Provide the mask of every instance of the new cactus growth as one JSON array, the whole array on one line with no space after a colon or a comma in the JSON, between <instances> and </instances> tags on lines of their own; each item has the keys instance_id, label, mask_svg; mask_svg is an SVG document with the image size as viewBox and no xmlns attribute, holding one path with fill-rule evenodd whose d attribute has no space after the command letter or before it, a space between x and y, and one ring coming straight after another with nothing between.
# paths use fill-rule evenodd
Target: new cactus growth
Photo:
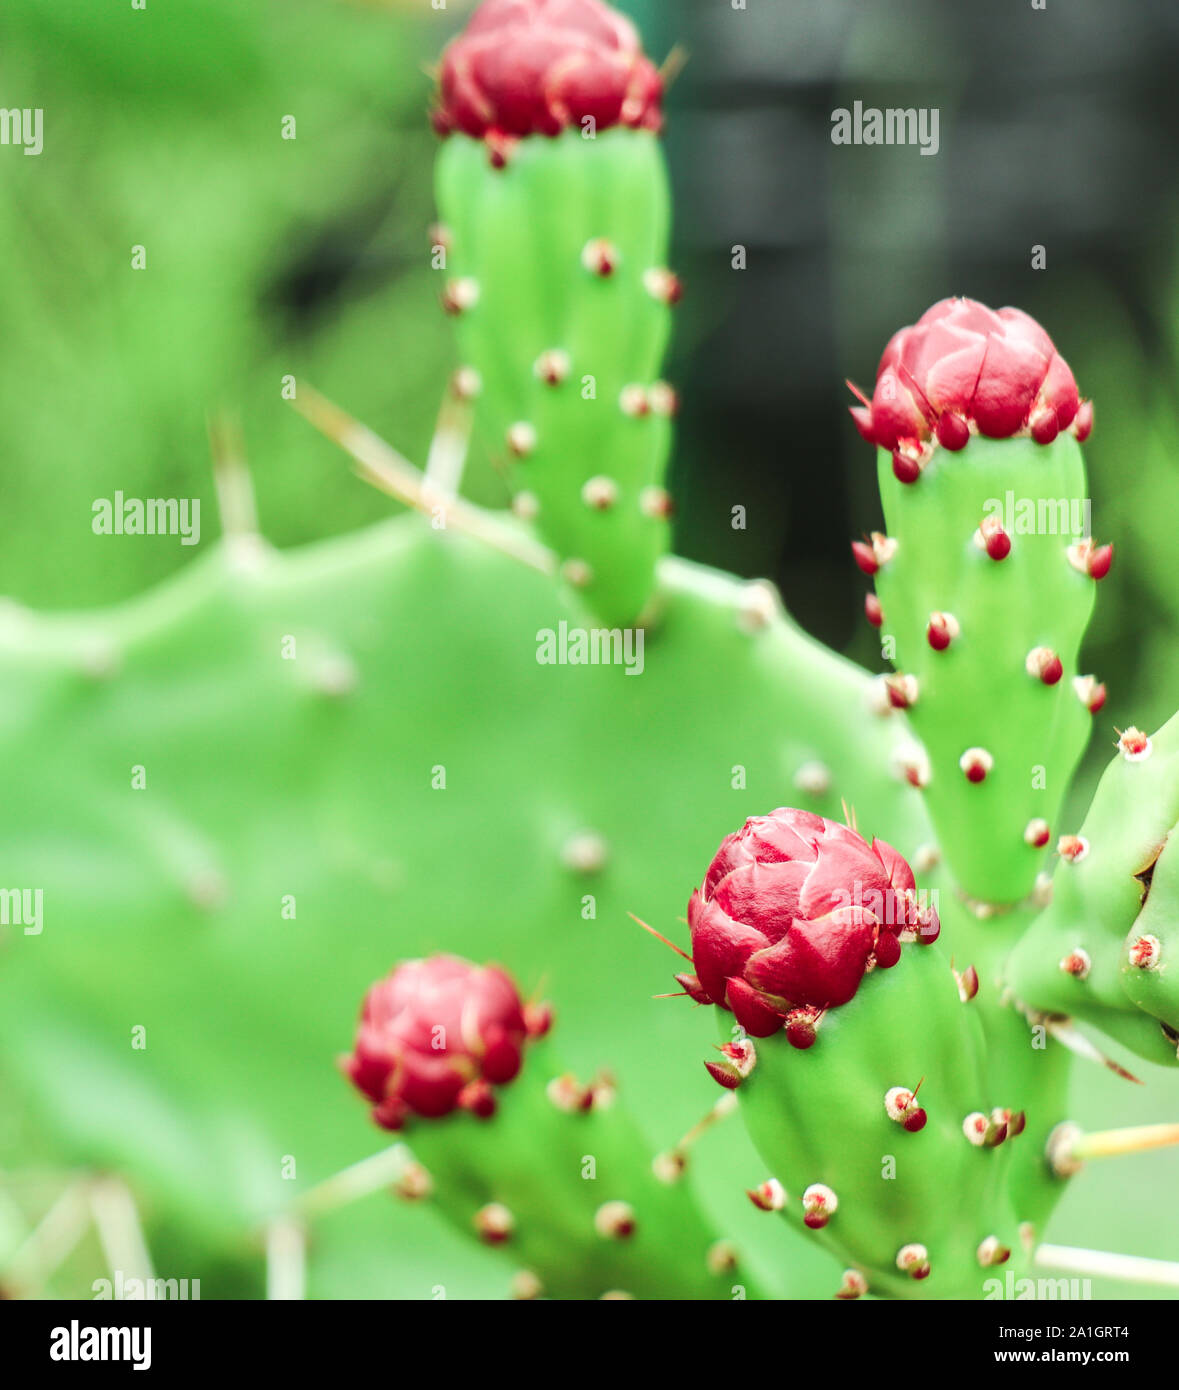
<instances>
[{"instance_id":1,"label":"new cactus growth","mask_svg":"<svg viewBox=\"0 0 1179 1390\"><path fill-rule=\"evenodd\" d=\"M939 949L937 908L919 893L910 865L890 845L865 841L854 829L805 812L782 809L752 820L723 842L688 908L697 999L732 1012L743 1066L713 1078L737 1090L742 1115L772 1177L750 1195L755 1205L806 1229L853 1264L865 1290L896 1296L978 1297L985 1267L1016 1244L1018 1224L1002 1184L1008 1158L997 1150L1023 1126L988 1093L982 1029ZM721 1033L732 1028L725 1012Z\"/></svg>"},{"instance_id":2,"label":"new cactus growth","mask_svg":"<svg viewBox=\"0 0 1179 1390\"><path fill-rule=\"evenodd\" d=\"M597 0L504 0L484 5L444 55L434 125L446 138L436 165L446 308L454 313L464 368L479 385L475 423L492 458L501 464L524 516L559 556L565 578L610 625L629 624L645 616L658 558L667 550L671 507L663 485L677 395L659 374L680 282L668 266L669 195L660 141L662 85L628 20Z\"/></svg>"},{"instance_id":3,"label":"new cactus growth","mask_svg":"<svg viewBox=\"0 0 1179 1390\"><path fill-rule=\"evenodd\" d=\"M871 567L893 659L909 680L904 705L932 764L925 796L941 845L963 890L982 902L1013 903L1027 895L1041 867L1044 841L1024 834L1029 822L1055 824L1064 791L1087 741L1091 718L1070 684L1079 675L1078 648L1094 603L1094 581L1108 569L1108 550L1095 551L1087 535L1087 485L1079 444L1091 429L1092 409L1080 401L1072 373L1041 327L1017 309L991 310L971 300L944 300L890 340L880 360L873 397L851 410L860 433L879 450L879 481L887 532L873 541ZM862 546L856 545L857 564L866 569Z\"/></svg>"},{"instance_id":4,"label":"new cactus growth","mask_svg":"<svg viewBox=\"0 0 1179 1390\"><path fill-rule=\"evenodd\" d=\"M710 1257L720 1237L699 1211L684 1175L686 1152L678 1147L673 1165L651 1153L607 1075L582 1084L559 1062L547 1040L553 1011L523 1002L510 976L497 967L479 967L450 955L402 963L367 993L354 1049L344 1068L351 1081L373 1105L373 1120L383 1128L403 1129L413 1154L393 1187L399 1197L431 1203L459 1230L488 1245L503 1248L529 1277L529 1296L569 1297L624 1292L635 1298L727 1298L757 1294L731 1254L724 1262Z\"/></svg>"}]
</instances>

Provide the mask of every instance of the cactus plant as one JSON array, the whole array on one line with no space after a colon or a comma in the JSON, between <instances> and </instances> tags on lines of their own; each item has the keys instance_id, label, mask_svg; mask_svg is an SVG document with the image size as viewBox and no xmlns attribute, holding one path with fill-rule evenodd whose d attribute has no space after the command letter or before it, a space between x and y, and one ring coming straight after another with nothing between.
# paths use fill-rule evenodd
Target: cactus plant
<instances>
[{"instance_id":1,"label":"cactus plant","mask_svg":"<svg viewBox=\"0 0 1179 1390\"><path fill-rule=\"evenodd\" d=\"M599 0L487 0L443 56L437 98L439 226L433 244L461 350L444 429L466 403L517 497L512 516L451 496L300 380L295 406L350 453L366 477L416 511L368 532L280 556L242 524L175 581L118 609L75 617L0 611L0 745L25 801L0 808L12 880L46 885L47 925L8 923L0 1027L6 1069L70 1159L124 1172L164 1241L179 1231L246 1280L268 1250L272 1289L302 1291L283 1252L309 1240L311 1293L354 1292L355 1251L378 1292L421 1297L437 1286L489 1296L974 1297L1000 1263L1027 1271L1052 1208L1084 1158L1174 1141L1175 1129L1083 1136L1067 1119L1072 1051L1098 1053L1072 1017L1158 1061L1174 1061L1175 730L1128 731L1078 835L1063 831L1060 806L1105 690L1079 663L1080 640L1112 553L1089 536L1009 526L987 502L1074 507L1087 493L1079 448L1093 421L1052 341L1026 314L948 300L892 339L855 421L875 448L886 529L853 548L877 589L865 607L900 669L877 679L803 634L767 583L739 581L670 555L665 469L675 397L658 375L678 282L668 267L659 77L629 24ZM678 952L675 992L718 1010L719 1048L704 1009L650 1001L663 965L626 915L641 912ZM0 1287L27 1291L37 1231L0 1255ZM368 1116L332 1070L364 987L370 986L347 1073L368 1102ZM557 630L586 636L581 655L542 656ZM517 993L543 981L561 1026ZM686 952L670 926L692 882ZM1060 856L1051 903L1040 869L1054 844ZM643 660L641 681L628 676L623 626Z\"/></svg>"}]
</instances>

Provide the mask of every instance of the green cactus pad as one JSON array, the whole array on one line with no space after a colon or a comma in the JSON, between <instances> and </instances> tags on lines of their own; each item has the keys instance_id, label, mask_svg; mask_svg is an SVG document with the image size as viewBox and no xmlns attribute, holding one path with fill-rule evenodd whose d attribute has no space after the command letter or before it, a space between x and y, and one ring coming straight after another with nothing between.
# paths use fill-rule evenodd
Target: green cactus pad
<instances>
[{"instance_id":1,"label":"green cactus pad","mask_svg":"<svg viewBox=\"0 0 1179 1390\"><path fill-rule=\"evenodd\" d=\"M437 197L447 241L446 284L473 300L456 315L462 362L482 378L475 423L492 458L502 464L515 494L528 494L540 535L555 549L594 612L612 624L633 622L642 612L653 588L656 561L668 546L669 528L661 491L669 448L674 394L657 379L670 328L670 307L649 277L666 272L670 199L662 150L653 133L618 128L587 139L573 129L554 139L535 137L515 144L506 168L492 168L484 143L456 134L443 145L437 163ZM591 263L598 243L610 271L598 274ZM560 380L545 381L546 362Z\"/></svg>"},{"instance_id":2,"label":"green cactus pad","mask_svg":"<svg viewBox=\"0 0 1179 1390\"><path fill-rule=\"evenodd\" d=\"M838 1196L838 1210L815 1236L866 1275L871 1292L895 1297L978 1298L995 1267L981 1267L976 1250L987 1237L995 1236L1019 1263L1018 1222L1005 1196L1004 1179L1013 1148L1027 1141L1015 1135L994 1148L974 1146L963 1132L966 1117L1006 1101L988 1092L982 1030L973 1008L961 1002L952 971L938 948L909 945L894 968L872 972L849 1003L825 1013L812 1048L798 1051L781 1033L757 1042L757 1064L738 1090L741 1111L758 1151L789 1196L782 1213L792 1223L802 1227L801 1194L813 1183L825 1184ZM925 1127L911 1134L887 1114L884 1097L893 1087L918 1088L916 1102L928 1112ZM932 1272L918 1281L897 1269L898 1251L915 1242L926 1247Z\"/></svg>"},{"instance_id":3,"label":"green cactus pad","mask_svg":"<svg viewBox=\"0 0 1179 1390\"><path fill-rule=\"evenodd\" d=\"M1162 1064L1176 1064L1175 1047L1152 1017L1148 1001L1156 998L1165 975L1129 969L1126 956L1132 940L1143 933L1167 929L1162 921L1169 907L1171 867L1164 867L1158 908L1151 909L1152 875L1162 863L1160 853L1179 815L1179 715L1152 736L1150 756L1131 762L1119 751L1103 776L1079 833L1087 846L1081 859L1062 859L1053 877L1053 900L1014 949L1005 967L1006 982L1025 1005L1048 1014L1073 1015L1098 1027L1145 1059ZM1088 970L1071 974L1061 963L1083 954ZM1139 994L1147 1015L1135 1009Z\"/></svg>"},{"instance_id":4,"label":"green cactus pad","mask_svg":"<svg viewBox=\"0 0 1179 1390\"><path fill-rule=\"evenodd\" d=\"M1094 604L1094 581L1072 567L1066 554L1073 535L1059 533L1087 494L1080 446L1067 434L1047 445L1024 438L993 440L975 436L959 453L939 449L914 484L903 484L894 476L890 454L879 450L879 481L887 530L897 549L881 566L875 581L885 617L881 638L894 637L896 666L919 683L911 720L930 757L931 772L926 798L941 846L964 892L984 902L1013 903L1030 892L1043 860L1042 849L1024 841L1029 822L1041 819L1054 828L1061 802L1089 734L1091 716L1072 688L1080 642ZM1007 558L993 560L973 539L985 515L1007 505L1010 494L1014 519ZM1053 686L1028 673L1025 664L1034 648L1055 651L1064 673ZM943 651L932 648L926 630L934 613L950 614L958 628ZM982 781L969 781L959 762L971 750L983 750L993 761ZM1038 530L1020 529L1020 517ZM1050 520L1058 533L1043 533Z\"/></svg>"}]
</instances>

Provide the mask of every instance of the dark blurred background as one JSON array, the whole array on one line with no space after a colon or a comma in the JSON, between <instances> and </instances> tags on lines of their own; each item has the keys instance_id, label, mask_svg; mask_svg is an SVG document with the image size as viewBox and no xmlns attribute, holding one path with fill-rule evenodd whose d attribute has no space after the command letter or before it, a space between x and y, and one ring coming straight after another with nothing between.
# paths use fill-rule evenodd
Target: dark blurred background
<instances>
[{"instance_id":1,"label":"dark blurred background","mask_svg":"<svg viewBox=\"0 0 1179 1390\"><path fill-rule=\"evenodd\" d=\"M1043 10L1024 0L747 0L624 0L659 60L679 43L688 58L670 93L667 145L677 197L676 261L688 284L668 374L684 390L674 480L681 552L747 575L773 575L800 621L833 645L877 665L846 541L878 521L872 458L847 419L845 375L869 387L888 335L948 293L1019 305L1043 321L1098 408L1091 459L1095 531L1120 551L1089 641L1091 663L1139 724L1157 723L1179 703L1174 546L1176 386L1176 67L1179 9L1171 0L1048 0ZM434 142L425 125L430 62L472 6L423 0L193 0L181 7L6 0L0 16L1 104L45 108L45 151L36 159L2 148L0 318L3 328L0 591L38 607L82 606L130 596L192 557L173 540L90 537L91 501L110 494L202 496L205 540L218 528L205 429L211 411L240 420L267 536L285 546L356 527L388 511L280 398L284 373L312 383L421 462L452 351L426 255ZM940 151L831 144L831 112L858 99L867 106L938 107ZM491 470L473 458L469 485L485 501L498 495ZM747 530L730 528L733 505L747 508ZM131 269L132 246L146 248L147 269ZM733 247L745 247L747 269L731 269ZM296 117L296 140L280 138L285 116ZM1047 268L1032 269L1033 246L1043 246Z\"/></svg>"}]
</instances>

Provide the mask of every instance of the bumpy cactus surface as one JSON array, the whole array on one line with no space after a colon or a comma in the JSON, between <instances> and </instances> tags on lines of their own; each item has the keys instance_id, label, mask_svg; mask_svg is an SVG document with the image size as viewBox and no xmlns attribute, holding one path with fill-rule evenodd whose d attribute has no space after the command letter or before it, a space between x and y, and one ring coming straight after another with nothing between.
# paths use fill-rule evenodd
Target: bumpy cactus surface
<instances>
[{"instance_id":1,"label":"bumpy cactus surface","mask_svg":"<svg viewBox=\"0 0 1179 1390\"><path fill-rule=\"evenodd\" d=\"M667 266L668 190L660 144L662 83L630 23L598 0L487 0L442 56L433 120L440 135L433 262L461 354L446 400L473 403L476 427L515 492L514 515L497 515L443 489L300 381L296 404L384 489L423 513L283 556L240 528L177 579L120 609L75 617L0 610L0 745L16 797L0 805L9 881L48 885L45 931L7 928L0 1008L5 1070L70 1160L120 1170L149 1213L148 1237L189 1246L239 1286L290 1288L281 1252L303 1241L311 1295L980 1298L1000 1265L1026 1274L1053 1208L1084 1159L1174 1141L1175 1130L1085 1135L1068 1118L1073 1053L1099 1066L1105 1035L1155 1062L1174 1064L1178 1029L1179 725L1127 730L1079 831L1060 824L1066 789L1106 693L1080 657L1082 635L1113 552L1073 518L1088 493L1080 450L1093 416L1046 332L1020 311L945 300L894 337L854 418L878 453L885 530L854 545L893 675L875 678L801 633L767 583L741 581L670 556L665 473L676 394L659 375L679 282ZM545 660L558 631L594 637L603 660ZM30 1261L0 1244L0 1288L18 1288ZM631 912L682 956L670 972Z\"/></svg>"}]
</instances>

